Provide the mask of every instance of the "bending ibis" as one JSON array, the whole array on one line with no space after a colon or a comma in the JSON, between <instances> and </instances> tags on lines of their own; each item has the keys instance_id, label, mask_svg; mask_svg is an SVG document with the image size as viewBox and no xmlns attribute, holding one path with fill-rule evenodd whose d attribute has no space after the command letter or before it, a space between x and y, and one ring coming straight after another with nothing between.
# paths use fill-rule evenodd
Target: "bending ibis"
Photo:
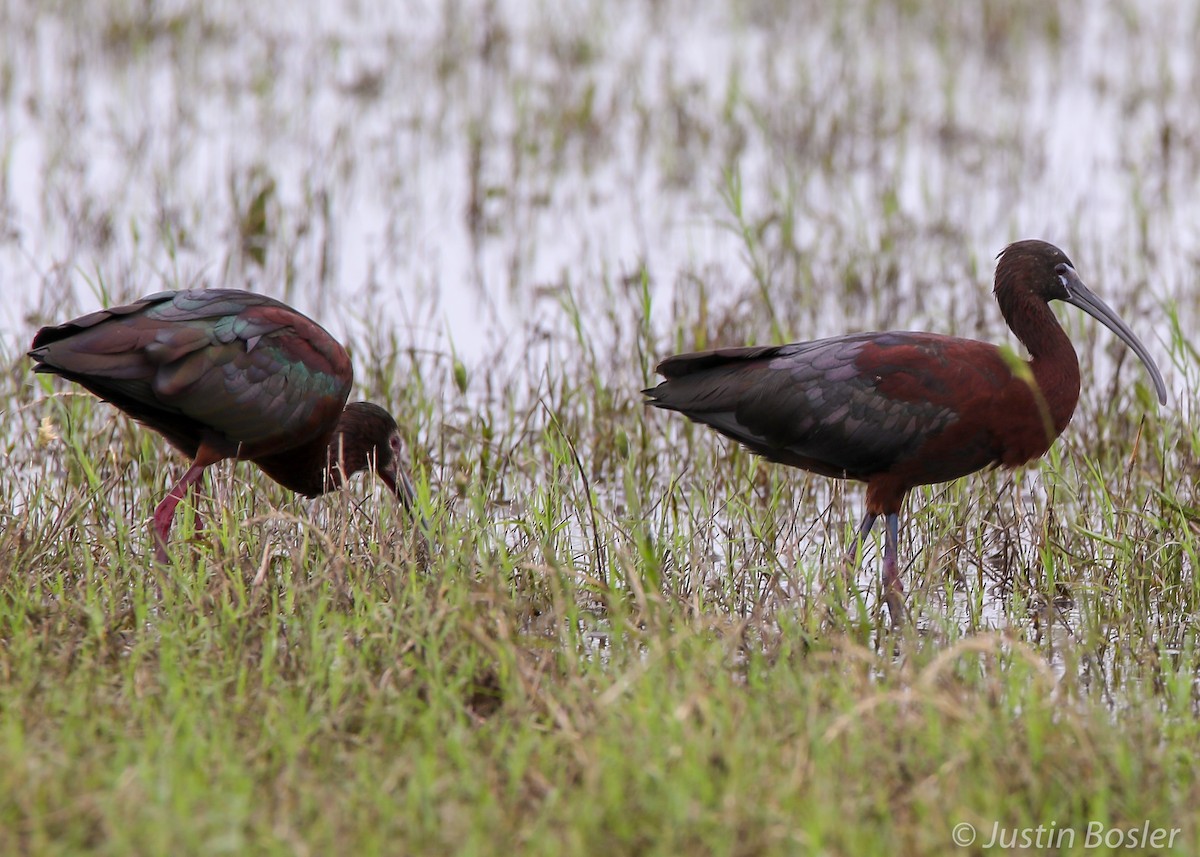
<instances>
[{"instance_id":1,"label":"bending ibis","mask_svg":"<svg viewBox=\"0 0 1200 857\"><path fill-rule=\"evenodd\" d=\"M1027 363L989 343L928 333L899 331L861 333L781 346L726 348L668 357L656 369L667 380L644 392L650 405L679 412L732 438L766 459L834 478L866 482L866 511L850 551L854 559L879 516L885 519L883 590L894 623L901 620L904 599L897 558L899 514L907 493L915 486L951 480L991 466L1015 467L1042 456L1071 420L1080 392L1080 370L1074 348L1048 305L1058 299L1080 308L1114 332L1146 364L1161 404L1167 400L1164 380L1145 347L1114 311L1084 285L1069 258L1058 248L1041 240L1025 240L1010 245L998 255L994 292L1005 321L1031 355Z\"/></svg>"},{"instance_id":2,"label":"bending ibis","mask_svg":"<svg viewBox=\"0 0 1200 857\"><path fill-rule=\"evenodd\" d=\"M412 487L401 466L401 439L396 422L386 410L367 402L346 403L352 384L352 366L346 350L316 322L277 300L239 290L202 289L162 292L39 330L28 353L35 362L35 372L56 374L80 385L157 432L193 460L189 468L154 510L153 525L158 561L166 562L166 544L176 507L209 466L225 459L250 460L282 486L310 498L342 487L350 476L364 469L373 470L407 507L412 501Z\"/></svg>"}]
</instances>

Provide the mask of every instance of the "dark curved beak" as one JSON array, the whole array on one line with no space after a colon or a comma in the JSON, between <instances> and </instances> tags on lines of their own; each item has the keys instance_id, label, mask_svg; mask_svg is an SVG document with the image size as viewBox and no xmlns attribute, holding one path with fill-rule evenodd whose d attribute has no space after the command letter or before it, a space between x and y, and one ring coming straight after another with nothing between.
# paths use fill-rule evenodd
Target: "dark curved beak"
<instances>
[{"instance_id":1,"label":"dark curved beak","mask_svg":"<svg viewBox=\"0 0 1200 857\"><path fill-rule=\"evenodd\" d=\"M1065 301L1081 309L1106 326L1122 340L1140 359L1146 367L1154 384L1160 404L1166 405L1167 395L1166 386L1160 371L1145 347L1132 331L1109 306L1089 289L1085 285L1071 266L1066 264L1059 264L1055 270L1067 292Z\"/></svg>"},{"instance_id":2,"label":"dark curved beak","mask_svg":"<svg viewBox=\"0 0 1200 857\"><path fill-rule=\"evenodd\" d=\"M429 544L429 535L431 528L429 520L416 504L416 498L414 486L410 478L398 461L394 461L388 468L378 470L378 475L399 500L418 528L418 537L428 556Z\"/></svg>"},{"instance_id":3,"label":"dark curved beak","mask_svg":"<svg viewBox=\"0 0 1200 857\"><path fill-rule=\"evenodd\" d=\"M391 467L379 470L378 475L403 505L407 509L411 509L415 501L415 491L411 481L407 474L398 463L394 463Z\"/></svg>"}]
</instances>

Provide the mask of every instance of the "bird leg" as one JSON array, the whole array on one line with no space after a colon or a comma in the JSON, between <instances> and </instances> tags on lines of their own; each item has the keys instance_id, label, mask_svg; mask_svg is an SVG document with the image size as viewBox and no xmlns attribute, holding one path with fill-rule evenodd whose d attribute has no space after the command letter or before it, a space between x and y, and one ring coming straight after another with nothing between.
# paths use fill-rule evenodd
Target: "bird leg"
<instances>
[{"instance_id":1,"label":"bird leg","mask_svg":"<svg viewBox=\"0 0 1200 857\"><path fill-rule=\"evenodd\" d=\"M898 513L886 513L885 518L885 533L883 559L883 599L887 606L894 626L901 624L904 616L903 585L900 579L898 563L898 537L899 517ZM856 533L847 551L846 564L848 578L852 578L854 574L861 566L862 554L867 540L879 515L868 511L864 516Z\"/></svg>"},{"instance_id":2,"label":"bird leg","mask_svg":"<svg viewBox=\"0 0 1200 857\"><path fill-rule=\"evenodd\" d=\"M904 623L904 588L900 578L898 564L898 541L899 513L891 512L885 515L885 532L883 586L883 597L888 609L894 627Z\"/></svg>"},{"instance_id":3,"label":"bird leg","mask_svg":"<svg viewBox=\"0 0 1200 857\"><path fill-rule=\"evenodd\" d=\"M155 509L153 516L153 527L156 549L156 561L165 565L168 560L167 547L168 537L176 508L191 488L202 476L208 464L198 457L182 477L172 488Z\"/></svg>"},{"instance_id":4,"label":"bird leg","mask_svg":"<svg viewBox=\"0 0 1200 857\"><path fill-rule=\"evenodd\" d=\"M867 512L863 518L856 534L852 540L847 552L847 562L853 572L860 568L865 541L869 535L878 517L877 513Z\"/></svg>"},{"instance_id":5,"label":"bird leg","mask_svg":"<svg viewBox=\"0 0 1200 857\"><path fill-rule=\"evenodd\" d=\"M857 573L861 567L863 554L865 550L865 543L878 517L876 513L866 512L855 535L848 546L845 558L844 569L847 587L854 587Z\"/></svg>"}]
</instances>

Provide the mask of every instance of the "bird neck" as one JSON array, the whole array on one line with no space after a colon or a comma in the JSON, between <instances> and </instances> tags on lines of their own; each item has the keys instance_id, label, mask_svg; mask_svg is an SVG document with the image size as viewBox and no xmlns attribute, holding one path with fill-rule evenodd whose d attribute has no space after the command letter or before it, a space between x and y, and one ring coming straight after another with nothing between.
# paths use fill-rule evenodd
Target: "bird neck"
<instances>
[{"instance_id":1,"label":"bird neck","mask_svg":"<svg viewBox=\"0 0 1200 857\"><path fill-rule=\"evenodd\" d=\"M345 409L332 432L318 437L307 443L273 455L254 458L255 463L274 480L289 489L308 497L314 497L339 489L357 472L376 465L378 456L387 454L387 423L376 412L390 419L381 409L355 402Z\"/></svg>"},{"instance_id":2,"label":"bird neck","mask_svg":"<svg viewBox=\"0 0 1200 857\"><path fill-rule=\"evenodd\" d=\"M344 448L342 459L343 467L336 467L334 439L339 436L336 432L332 435L324 435L298 447L293 447L284 452L253 458L254 462L269 476L287 489L311 498L340 488L346 477L356 471L352 468L356 460L354 446Z\"/></svg>"},{"instance_id":3,"label":"bird neck","mask_svg":"<svg viewBox=\"0 0 1200 857\"><path fill-rule=\"evenodd\" d=\"M1055 437L1063 431L1073 415L1080 391L1080 370L1077 356L1070 340L1047 303L1026 293L1021 300L1010 301L1000 300L1002 312L1009 326L1031 355L1029 365L1037 389L1053 427Z\"/></svg>"}]
</instances>

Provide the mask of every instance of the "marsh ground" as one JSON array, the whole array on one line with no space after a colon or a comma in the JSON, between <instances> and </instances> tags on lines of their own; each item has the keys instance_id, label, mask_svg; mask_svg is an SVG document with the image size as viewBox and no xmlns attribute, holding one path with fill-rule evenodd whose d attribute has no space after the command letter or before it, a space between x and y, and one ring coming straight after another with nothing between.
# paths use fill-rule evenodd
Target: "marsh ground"
<instances>
[{"instance_id":1,"label":"marsh ground","mask_svg":"<svg viewBox=\"0 0 1200 857\"><path fill-rule=\"evenodd\" d=\"M973 824L981 851L997 825L1068 853L1197 851L1198 756L1196 327L1200 313L1200 4L1190 3L629 2L579 3L106 3L11 2L0 7L0 333L6 476L0 503L0 850L9 853L951 853L956 824ZM1169 378L1170 404L1156 409L1139 365L1090 319L1059 311L1080 352L1085 388L1073 423L1038 469L986 474L913 493L903 543L914 623L894 634L877 618L870 569L847 594L831 572L860 511L861 490L765 464L681 419L642 410L655 359L677 350L899 326L1012 342L989 295L993 255L1011 239L1053 240L1147 343ZM399 414L435 547L431 563L377 485L311 502L290 497L248 467L217 468L182 525L170 571L151 570L145 519L182 464L156 439L77 391L33 379L23 353L36 325L156 290L202 284L264 290L316 316L352 347L362 394ZM1179 832L1166 844L1111 834L1145 826Z\"/></svg>"}]
</instances>

